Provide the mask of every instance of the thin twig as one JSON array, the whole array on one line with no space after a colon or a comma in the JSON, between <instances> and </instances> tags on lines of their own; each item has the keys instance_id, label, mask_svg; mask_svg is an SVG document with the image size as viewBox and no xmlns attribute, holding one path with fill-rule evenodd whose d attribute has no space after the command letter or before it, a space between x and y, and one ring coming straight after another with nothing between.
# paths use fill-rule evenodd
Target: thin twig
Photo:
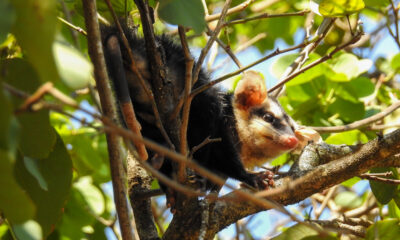
<instances>
[{"instance_id":1,"label":"thin twig","mask_svg":"<svg viewBox=\"0 0 400 240\"><path fill-rule=\"evenodd\" d=\"M100 97L103 113L110 119L116 119L118 115L114 103L116 102L112 99L113 95L109 83L103 51L101 42L99 25L97 15L96 1L92 0L82 0L86 28L88 33L88 48L90 56L94 66L94 72L96 83ZM122 163L122 154L120 146L120 138L117 134L108 132L106 135L109 153L110 166L114 197L120 228L123 239L128 240L134 239L132 227L129 214L125 184L123 180L124 173Z\"/></svg>"},{"instance_id":2,"label":"thin twig","mask_svg":"<svg viewBox=\"0 0 400 240\"><path fill-rule=\"evenodd\" d=\"M384 110L379 113L367 118L357 121L354 122L350 124L342 126L322 127L309 127L321 133L326 132L338 132L347 131L360 128L377 121L382 119L400 107L400 101L396 101L391 105Z\"/></svg>"},{"instance_id":3,"label":"thin twig","mask_svg":"<svg viewBox=\"0 0 400 240\"><path fill-rule=\"evenodd\" d=\"M199 87L198 87L192 91L191 96L193 97L200 93L217 84L229 78L239 74L256 65L268 59L278 55L284 53L306 46L306 43L302 43L295 46L282 50L277 49L272 53L254 62L235 71L231 73L225 75L217 79L210 82Z\"/></svg>"},{"instance_id":4,"label":"thin twig","mask_svg":"<svg viewBox=\"0 0 400 240\"><path fill-rule=\"evenodd\" d=\"M266 37L268 35L265 33L262 33L258 34L254 37L240 45L233 53L236 54L246 49L251 46L258 41ZM212 72L216 70L221 68L222 67L227 65L225 64L229 61L230 57L226 57L223 61L221 61L218 65L213 67L211 71Z\"/></svg>"},{"instance_id":5,"label":"thin twig","mask_svg":"<svg viewBox=\"0 0 400 240\"><path fill-rule=\"evenodd\" d=\"M64 0L60 0L60 1L62 8L64 14L67 20L65 20L61 18L58 17L60 20L69 26L71 26L70 22L72 22L72 20L70 12L65 3ZM81 49L80 43L78 37L78 35L76 31L74 31L74 28L69 28L71 35L74 42L74 44L77 49Z\"/></svg>"},{"instance_id":6,"label":"thin twig","mask_svg":"<svg viewBox=\"0 0 400 240\"><path fill-rule=\"evenodd\" d=\"M318 219L323 211L327 205L329 201L332 197L334 193L337 188L337 186L333 186L335 187L330 188L319 208L315 210L315 218Z\"/></svg>"},{"instance_id":7,"label":"thin twig","mask_svg":"<svg viewBox=\"0 0 400 240\"><path fill-rule=\"evenodd\" d=\"M219 142L223 140L220 138L215 138L211 139L209 135L205 140L198 145L194 146L191 151L189 155L189 158L192 158L195 152L197 151L206 145L210 143L217 142Z\"/></svg>"},{"instance_id":8,"label":"thin twig","mask_svg":"<svg viewBox=\"0 0 400 240\"><path fill-rule=\"evenodd\" d=\"M312 41L306 46L304 48L300 53L299 55L293 62L285 71L282 75L280 79L284 79L294 72L300 69L308 59L310 54L319 44L324 38L331 27L335 21L335 19L333 18L325 18L317 30L315 34L314 40ZM283 88L283 84L281 87L277 88L277 90L274 94L276 98L280 93ZM270 93L272 92L271 90Z\"/></svg>"},{"instance_id":9,"label":"thin twig","mask_svg":"<svg viewBox=\"0 0 400 240\"><path fill-rule=\"evenodd\" d=\"M208 52L213 44L219 33L222 27L224 21L223 20L225 17L231 2L231 0L226 0L226 1L223 8L221 13L219 15L219 19L217 24L205 47L202 49L199 57L196 64L195 63L193 74L192 86L197 82L202 66L204 60Z\"/></svg>"},{"instance_id":10,"label":"thin twig","mask_svg":"<svg viewBox=\"0 0 400 240\"><path fill-rule=\"evenodd\" d=\"M400 184L400 180L396 179L394 179L384 178L379 176L368 174L362 174L361 173L360 178L370 180L381 182L389 184L393 184L397 185Z\"/></svg>"},{"instance_id":11,"label":"thin twig","mask_svg":"<svg viewBox=\"0 0 400 240\"><path fill-rule=\"evenodd\" d=\"M296 71L289 76L282 80L277 84L273 87L268 90L269 93L279 88L284 84L291 80L302 73L303 73L308 70L315 66L320 64L332 58L332 56L341 50L352 44L356 42L360 39L363 34L362 32L357 32L353 38L351 40L344 44L335 48L335 49L328 54L315 61L311 63L305 67Z\"/></svg>"},{"instance_id":12,"label":"thin twig","mask_svg":"<svg viewBox=\"0 0 400 240\"><path fill-rule=\"evenodd\" d=\"M400 49L400 41L399 24L398 25L399 20L398 9L396 8L393 0L390 0L391 7L393 11L394 15L394 19L395 27L396 35L395 33L394 39Z\"/></svg>"},{"instance_id":13,"label":"thin twig","mask_svg":"<svg viewBox=\"0 0 400 240\"><path fill-rule=\"evenodd\" d=\"M87 32L83 29L72 24L66 20L60 17L57 17L57 19L71 28L76 31L84 35L85 36L87 36Z\"/></svg>"},{"instance_id":14,"label":"thin twig","mask_svg":"<svg viewBox=\"0 0 400 240\"><path fill-rule=\"evenodd\" d=\"M230 47L230 46L225 45L225 43L217 37L215 40L224 50L231 58L238 67L239 68L243 67L242 66L242 65L238 59L232 51ZM212 34L211 30L207 27L207 35L211 36L210 35Z\"/></svg>"},{"instance_id":15,"label":"thin twig","mask_svg":"<svg viewBox=\"0 0 400 240\"><path fill-rule=\"evenodd\" d=\"M183 100L182 121L180 131L180 151L182 155L186 156L188 152L187 135L189 121L189 117L190 109L192 98L190 98L190 93L192 86L192 75L194 63L194 60L190 53L186 38L185 30L183 26L179 26L179 34L184 54L185 62L185 84L183 96ZM184 182L186 175L186 166L184 163L179 165L178 178L179 182Z\"/></svg>"},{"instance_id":16,"label":"thin twig","mask_svg":"<svg viewBox=\"0 0 400 240\"><path fill-rule=\"evenodd\" d=\"M268 18L286 17L293 16L303 16L311 11L309 10L305 10L297 12L289 13L272 14L266 13L260 14L252 17L241 19L237 19L226 22L223 26L223 27L232 25L237 24L245 23L251 21Z\"/></svg>"},{"instance_id":17,"label":"thin twig","mask_svg":"<svg viewBox=\"0 0 400 240\"><path fill-rule=\"evenodd\" d=\"M229 9L227 9L226 13L223 13L223 12L207 16L205 19L208 22L213 21L219 19L221 15L228 16L235 13L240 12L247 8L254 0L248 0L236 6Z\"/></svg>"}]
</instances>

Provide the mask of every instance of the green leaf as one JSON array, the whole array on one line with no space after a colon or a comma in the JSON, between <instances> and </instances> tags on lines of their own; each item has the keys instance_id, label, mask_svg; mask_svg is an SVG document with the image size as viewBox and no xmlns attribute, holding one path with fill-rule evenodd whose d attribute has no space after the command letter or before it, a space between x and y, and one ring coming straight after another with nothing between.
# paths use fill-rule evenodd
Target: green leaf
<instances>
[{"instance_id":1,"label":"green leaf","mask_svg":"<svg viewBox=\"0 0 400 240\"><path fill-rule=\"evenodd\" d=\"M331 236L327 236L313 235L315 236L310 236L302 238L301 240L340 240L340 238L339 237Z\"/></svg>"},{"instance_id":2,"label":"green leaf","mask_svg":"<svg viewBox=\"0 0 400 240\"><path fill-rule=\"evenodd\" d=\"M15 8L17 14L17 18L13 30L18 42L27 54L27 58L35 68L39 75L42 82L54 82L59 79L53 55L52 48L56 27L57 20L56 1L21 0L11 0Z\"/></svg>"},{"instance_id":3,"label":"green leaf","mask_svg":"<svg viewBox=\"0 0 400 240\"><path fill-rule=\"evenodd\" d=\"M158 11L160 17L164 20L171 24L180 25L193 28L196 33L202 32L206 25L205 20L204 9L202 4L200 0L161 0Z\"/></svg>"},{"instance_id":4,"label":"green leaf","mask_svg":"<svg viewBox=\"0 0 400 240\"><path fill-rule=\"evenodd\" d=\"M24 155L34 158L46 158L51 151L53 147L56 142L56 137L54 129L51 126L49 122L49 110L40 110L42 111L31 113L24 113L18 115L18 119L21 125L20 148Z\"/></svg>"},{"instance_id":5,"label":"green leaf","mask_svg":"<svg viewBox=\"0 0 400 240\"><path fill-rule=\"evenodd\" d=\"M363 0L322 0L320 4L319 5L319 11L323 16L328 17L341 17L357 12L361 10L365 7Z\"/></svg>"},{"instance_id":6,"label":"green leaf","mask_svg":"<svg viewBox=\"0 0 400 240\"><path fill-rule=\"evenodd\" d=\"M278 157L272 160L271 163L272 166L281 166L285 164L288 160L288 154L283 154Z\"/></svg>"},{"instance_id":7,"label":"green leaf","mask_svg":"<svg viewBox=\"0 0 400 240\"><path fill-rule=\"evenodd\" d=\"M20 142L19 146L24 155L34 158L43 158L47 157L55 143L56 139L54 131L51 126L49 120L49 110L41 110L33 113L25 112L16 115L21 127ZM2 66L7 70L5 76L4 81L18 89L28 93L33 93L41 86L35 71L29 63L21 59L9 59L1 61ZM16 109L18 107L24 102L20 99L15 97L11 99Z\"/></svg>"},{"instance_id":8,"label":"green leaf","mask_svg":"<svg viewBox=\"0 0 400 240\"><path fill-rule=\"evenodd\" d=\"M355 103L344 99L339 97L336 97L335 101L328 107L328 111L333 115L335 114L339 114L340 118L348 122L352 122L363 118L365 114L364 104L360 102L359 103Z\"/></svg>"},{"instance_id":9,"label":"green leaf","mask_svg":"<svg viewBox=\"0 0 400 240\"><path fill-rule=\"evenodd\" d=\"M379 221L372 225L367 229L366 238L364 239L369 240L377 240L375 239L384 240L390 240L399 239L400 237L400 224L399 219L384 219L386 220Z\"/></svg>"},{"instance_id":10,"label":"green leaf","mask_svg":"<svg viewBox=\"0 0 400 240\"><path fill-rule=\"evenodd\" d=\"M354 178L351 178L347 180L346 181L341 183L341 185L349 188L353 186L355 184L360 181L360 178L356 177L352 177Z\"/></svg>"},{"instance_id":11,"label":"green leaf","mask_svg":"<svg viewBox=\"0 0 400 240\"><path fill-rule=\"evenodd\" d=\"M286 86L292 86L302 84L311 81L317 77L322 75L325 71L326 66L324 64L320 64L308 70L286 83ZM280 58L275 62L274 63L272 67L272 73L276 78L280 79L282 76L284 72L294 61L298 56L298 54L289 54ZM308 65L316 60L320 57L318 54L313 53L311 54L310 54L309 58L306 62L303 67Z\"/></svg>"},{"instance_id":12,"label":"green leaf","mask_svg":"<svg viewBox=\"0 0 400 240\"><path fill-rule=\"evenodd\" d=\"M0 224L0 239L4 240L9 239L13 239L11 238L13 237L9 236L6 235L10 233L8 226L6 224L2 224L1 226Z\"/></svg>"},{"instance_id":13,"label":"green leaf","mask_svg":"<svg viewBox=\"0 0 400 240\"><path fill-rule=\"evenodd\" d=\"M83 235L82 229L84 226L91 225L95 222L94 216L88 212L87 203L80 192L76 188L72 188L66 205L64 213L62 217L62 223L60 224L59 231L64 235L69 237L69 239L80 239L84 238L84 233Z\"/></svg>"},{"instance_id":14,"label":"green leaf","mask_svg":"<svg viewBox=\"0 0 400 240\"><path fill-rule=\"evenodd\" d=\"M359 60L355 55L347 53L345 53L336 58L331 61L331 67L335 74L330 76L329 79L333 81L342 82L350 81L352 79L358 76L362 73L370 69L372 65L372 61L368 59Z\"/></svg>"},{"instance_id":15,"label":"green leaf","mask_svg":"<svg viewBox=\"0 0 400 240\"><path fill-rule=\"evenodd\" d=\"M74 187L80 192L92 212L99 216L103 213L105 209L104 200L103 196L101 192L97 187L93 185L90 177L81 177L78 182L74 183Z\"/></svg>"},{"instance_id":16,"label":"green leaf","mask_svg":"<svg viewBox=\"0 0 400 240\"><path fill-rule=\"evenodd\" d=\"M131 12L134 8L134 1L120 0L110 0L111 4L114 11L117 15L119 17L124 17ZM104 17L112 23L113 19L106 3L104 0L96 0L98 12ZM76 10L83 13L82 6L82 1L76 1L75 6Z\"/></svg>"},{"instance_id":17,"label":"green leaf","mask_svg":"<svg viewBox=\"0 0 400 240\"><path fill-rule=\"evenodd\" d=\"M362 202L362 200L356 193L348 191L344 191L346 192L341 192L337 195L336 196L334 200L337 205L343 207L351 209L361 206Z\"/></svg>"},{"instance_id":18,"label":"green leaf","mask_svg":"<svg viewBox=\"0 0 400 240\"><path fill-rule=\"evenodd\" d=\"M12 105L8 98L3 92L2 86L2 82L0 79L0 107L1 111L0 118L0 132L3 134L0 134L0 149L7 150L14 156L16 150L19 134L19 127L15 117L12 114Z\"/></svg>"},{"instance_id":19,"label":"green leaf","mask_svg":"<svg viewBox=\"0 0 400 240\"><path fill-rule=\"evenodd\" d=\"M8 153L0 149L0 210L11 223L16 224L21 223L29 219L33 218L35 211L35 207L33 203L29 197L26 193L18 184L14 176L14 164Z\"/></svg>"},{"instance_id":20,"label":"green leaf","mask_svg":"<svg viewBox=\"0 0 400 240\"><path fill-rule=\"evenodd\" d=\"M271 239L274 240L300 240L306 237L308 237L318 235L318 233L316 230L312 229L307 226L301 224L297 224L289 228L281 234L278 236Z\"/></svg>"},{"instance_id":21,"label":"green leaf","mask_svg":"<svg viewBox=\"0 0 400 240\"><path fill-rule=\"evenodd\" d=\"M91 175L94 181L98 183L110 181L110 176L107 153L106 145L106 141L104 136L99 136L97 132L93 132L93 129L84 128L80 128L79 133L71 133L71 131L67 129L66 132L69 135L63 135L63 138L73 147L69 151L73 158L72 158L74 167L81 176Z\"/></svg>"},{"instance_id":22,"label":"green leaf","mask_svg":"<svg viewBox=\"0 0 400 240\"><path fill-rule=\"evenodd\" d=\"M285 71L293 62L299 55L297 54L287 54L280 57L275 61L274 62L271 68L271 73L275 78L280 79L282 75Z\"/></svg>"},{"instance_id":23,"label":"green leaf","mask_svg":"<svg viewBox=\"0 0 400 240\"><path fill-rule=\"evenodd\" d=\"M37 181L39 185L43 190L47 191L48 189L46 180L45 180L40 171L38 168L38 160L27 157L23 157L25 158L23 159L25 167L28 171Z\"/></svg>"},{"instance_id":24,"label":"green leaf","mask_svg":"<svg viewBox=\"0 0 400 240\"><path fill-rule=\"evenodd\" d=\"M392 69L396 71L399 71L400 69L400 53L399 53L395 55L391 60L390 64Z\"/></svg>"},{"instance_id":25,"label":"green leaf","mask_svg":"<svg viewBox=\"0 0 400 240\"><path fill-rule=\"evenodd\" d=\"M48 157L37 161L38 168L47 184L48 190L44 190L39 184L37 180L30 174L22 160L18 160L16 164L16 174L18 181L20 184L30 196L37 207L37 211L35 219L40 225L42 229L44 238L54 229L54 225L58 222L62 213L64 205L70 191L72 176L72 165L71 160L63 143L60 137L57 134L57 140L55 145Z\"/></svg>"},{"instance_id":26,"label":"green leaf","mask_svg":"<svg viewBox=\"0 0 400 240\"><path fill-rule=\"evenodd\" d=\"M87 234L88 238L88 240L108 240L108 239L105 233L106 226L97 221L93 226L94 232L90 234Z\"/></svg>"},{"instance_id":27,"label":"green leaf","mask_svg":"<svg viewBox=\"0 0 400 240\"><path fill-rule=\"evenodd\" d=\"M73 89L78 89L83 88L87 86L91 78L93 70L92 64L78 51L72 47L65 45L67 44L57 41L53 45L53 50L55 54L56 65L61 78L67 86Z\"/></svg>"},{"instance_id":28,"label":"green leaf","mask_svg":"<svg viewBox=\"0 0 400 240\"><path fill-rule=\"evenodd\" d=\"M400 210L397 203L396 202L394 198L393 200L389 202L388 207L388 211L390 219L391 218L395 218L400 219Z\"/></svg>"},{"instance_id":29,"label":"green leaf","mask_svg":"<svg viewBox=\"0 0 400 240\"><path fill-rule=\"evenodd\" d=\"M396 193L397 185L391 184L387 184L380 181L376 181L370 180L369 183L372 191L377 200L382 204L386 204L390 202L390 200L392 200ZM370 173L382 173L390 171L394 172L397 171L395 168L375 168L370 171ZM389 177L392 179L395 177Z\"/></svg>"},{"instance_id":30,"label":"green leaf","mask_svg":"<svg viewBox=\"0 0 400 240\"><path fill-rule=\"evenodd\" d=\"M17 239L32 240L39 240L43 239L42 236L42 230L39 224L36 222L32 220L31 220L19 225L14 225L13 228L15 234L17 238Z\"/></svg>"},{"instance_id":31,"label":"green leaf","mask_svg":"<svg viewBox=\"0 0 400 240\"><path fill-rule=\"evenodd\" d=\"M385 7L389 5L389 0L364 0L366 6L374 8L380 8Z\"/></svg>"},{"instance_id":32,"label":"green leaf","mask_svg":"<svg viewBox=\"0 0 400 240\"><path fill-rule=\"evenodd\" d=\"M349 82L344 84L345 88L350 89L352 89L352 93L353 93L359 98L365 97L370 95L374 92L375 88L375 86L368 77L357 77Z\"/></svg>"},{"instance_id":33,"label":"green leaf","mask_svg":"<svg viewBox=\"0 0 400 240\"><path fill-rule=\"evenodd\" d=\"M331 134L325 141L326 143L331 144L342 144L351 145L356 144L360 142L365 144L368 140L367 136L363 133L358 130L352 130L350 131L349 131L338 133Z\"/></svg>"},{"instance_id":34,"label":"green leaf","mask_svg":"<svg viewBox=\"0 0 400 240\"><path fill-rule=\"evenodd\" d=\"M0 1L0 44L6 40L7 36L11 29L11 27L14 22L16 17L15 12L15 10L8 0L4 0Z\"/></svg>"}]
</instances>

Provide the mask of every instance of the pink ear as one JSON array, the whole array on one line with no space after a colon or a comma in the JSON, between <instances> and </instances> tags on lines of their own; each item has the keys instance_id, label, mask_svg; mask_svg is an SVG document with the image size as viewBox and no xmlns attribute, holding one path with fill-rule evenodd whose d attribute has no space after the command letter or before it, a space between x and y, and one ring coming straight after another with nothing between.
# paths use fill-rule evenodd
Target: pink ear
<instances>
[{"instance_id":1,"label":"pink ear","mask_svg":"<svg viewBox=\"0 0 400 240\"><path fill-rule=\"evenodd\" d=\"M246 110L251 107L263 103L267 96L267 89L264 80L258 72L251 70L244 73L243 79L239 81L236 87L234 94L234 101L240 109Z\"/></svg>"}]
</instances>

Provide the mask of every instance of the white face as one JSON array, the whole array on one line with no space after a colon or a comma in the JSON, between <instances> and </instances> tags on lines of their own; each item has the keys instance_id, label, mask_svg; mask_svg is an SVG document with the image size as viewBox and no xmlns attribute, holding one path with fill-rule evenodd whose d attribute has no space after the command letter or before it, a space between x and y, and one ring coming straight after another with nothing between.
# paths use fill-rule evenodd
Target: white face
<instances>
[{"instance_id":1,"label":"white face","mask_svg":"<svg viewBox=\"0 0 400 240\"><path fill-rule=\"evenodd\" d=\"M261 104L250 108L246 112L242 110L242 116L246 114L248 118L239 118L240 114L237 114L238 128L239 135L241 136L242 146L248 149L246 154L251 155L252 163L244 163L249 166L254 165L260 165L265 162L295 148L298 144L298 140L295 135L294 130L293 121L283 110L276 100L270 98Z\"/></svg>"}]
</instances>

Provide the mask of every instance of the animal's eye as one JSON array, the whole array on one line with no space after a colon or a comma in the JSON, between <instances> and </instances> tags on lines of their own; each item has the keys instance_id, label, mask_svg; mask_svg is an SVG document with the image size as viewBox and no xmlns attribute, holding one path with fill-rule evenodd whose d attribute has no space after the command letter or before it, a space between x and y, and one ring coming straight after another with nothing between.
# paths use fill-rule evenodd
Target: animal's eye
<instances>
[{"instance_id":1,"label":"animal's eye","mask_svg":"<svg viewBox=\"0 0 400 240\"><path fill-rule=\"evenodd\" d=\"M264 114L262 118L267 122L272 123L274 122L275 118L272 114L268 113L267 113L265 114Z\"/></svg>"}]
</instances>

